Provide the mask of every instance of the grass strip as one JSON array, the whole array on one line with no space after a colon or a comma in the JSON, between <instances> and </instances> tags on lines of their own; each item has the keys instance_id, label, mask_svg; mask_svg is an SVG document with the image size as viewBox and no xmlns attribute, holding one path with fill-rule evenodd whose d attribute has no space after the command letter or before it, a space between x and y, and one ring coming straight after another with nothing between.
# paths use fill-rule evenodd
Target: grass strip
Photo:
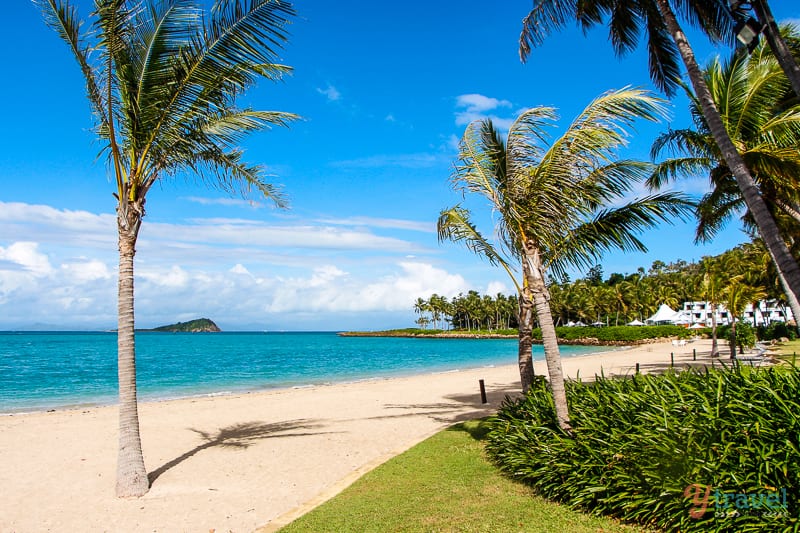
<instances>
[{"instance_id":1,"label":"grass strip","mask_svg":"<svg viewBox=\"0 0 800 533\"><path fill-rule=\"evenodd\" d=\"M483 440L488 429L484 421L469 421L442 431L365 475L340 494L283 528L281 532L462 532L589 532L646 531L639 528L623 525L611 519L588 515L534 495L531 489L502 475L485 457Z\"/></svg>"}]
</instances>

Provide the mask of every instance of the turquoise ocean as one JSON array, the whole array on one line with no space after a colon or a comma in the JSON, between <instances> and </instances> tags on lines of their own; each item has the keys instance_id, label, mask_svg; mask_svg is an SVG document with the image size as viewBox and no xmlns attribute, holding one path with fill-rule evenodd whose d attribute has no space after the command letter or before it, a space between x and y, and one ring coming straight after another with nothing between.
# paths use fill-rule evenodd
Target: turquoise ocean
<instances>
[{"instance_id":1,"label":"turquoise ocean","mask_svg":"<svg viewBox=\"0 0 800 533\"><path fill-rule=\"evenodd\" d=\"M195 396L211 395L411 375L516 363L517 355L516 339L425 339L378 337L343 337L331 332L288 332L167 333L137 332L136 337L139 398L145 401ZM0 332L0 414L83 406L115 404L117 395L116 334L108 332ZM590 353L603 348L563 346L561 350L564 357ZM541 346L534 346L534 359L541 361L543 354Z\"/></svg>"}]
</instances>

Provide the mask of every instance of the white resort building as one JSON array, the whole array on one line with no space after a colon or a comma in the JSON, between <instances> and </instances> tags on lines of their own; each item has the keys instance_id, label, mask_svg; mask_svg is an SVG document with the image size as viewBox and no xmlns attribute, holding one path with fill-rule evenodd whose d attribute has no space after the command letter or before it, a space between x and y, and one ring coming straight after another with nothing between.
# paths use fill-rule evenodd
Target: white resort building
<instances>
[{"instance_id":1,"label":"white resort building","mask_svg":"<svg viewBox=\"0 0 800 533\"><path fill-rule=\"evenodd\" d=\"M755 306L748 304L744 313L744 320L755 326L768 325L773 322L785 322L795 320L789 306L781 305L775 300L762 300ZM684 302L683 307L672 321L677 324L698 324L711 327L712 307L709 302ZM716 305L716 320L718 325L728 325L732 319L728 310L721 304Z\"/></svg>"}]
</instances>

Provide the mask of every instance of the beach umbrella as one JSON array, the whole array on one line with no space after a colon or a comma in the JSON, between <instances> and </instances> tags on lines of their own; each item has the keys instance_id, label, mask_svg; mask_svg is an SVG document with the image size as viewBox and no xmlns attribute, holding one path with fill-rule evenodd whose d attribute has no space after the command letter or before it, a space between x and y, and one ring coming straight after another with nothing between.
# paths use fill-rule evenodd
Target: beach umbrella
<instances>
[{"instance_id":1,"label":"beach umbrella","mask_svg":"<svg viewBox=\"0 0 800 533\"><path fill-rule=\"evenodd\" d=\"M644 325L644 323L637 319L634 319L634 320L628 323L627 324L627 325L632 326L640 326Z\"/></svg>"},{"instance_id":2,"label":"beach umbrella","mask_svg":"<svg viewBox=\"0 0 800 533\"><path fill-rule=\"evenodd\" d=\"M706 326L702 325L698 323L695 323L691 325L688 329L698 330L699 329L705 329Z\"/></svg>"}]
</instances>

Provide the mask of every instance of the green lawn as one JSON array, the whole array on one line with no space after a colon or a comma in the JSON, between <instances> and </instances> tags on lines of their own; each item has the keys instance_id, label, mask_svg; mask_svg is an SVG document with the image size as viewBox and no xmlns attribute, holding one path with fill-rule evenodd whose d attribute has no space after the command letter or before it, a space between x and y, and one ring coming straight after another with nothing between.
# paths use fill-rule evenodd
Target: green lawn
<instances>
[{"instance_id":1,"label":"green lawn","mask_svg":"<svg viewBox=\"0 0 800 533\"><path fill-rule=\"evenodd\" d=\"M439 433L367 474L336 497L283 528L282 532L453 532L587 532L646 531L607 519L584 514L534 496L529 488L502 476L485 458L482 441L484 431L482 421L473 421L455 426Z\"/></svg>"},{"instance_id":2,"label":"green lawn","mask_svg":"<svg viewBox=\"0 0 800 533\"><path fill-rule=\"evenodd\" d=\"M791 362L794 354L800 354L800 339L794 340L777 344L775 347L771 348L777 351L779 355L779 357L787 361Z\"/></svg>"}]
</instances>

